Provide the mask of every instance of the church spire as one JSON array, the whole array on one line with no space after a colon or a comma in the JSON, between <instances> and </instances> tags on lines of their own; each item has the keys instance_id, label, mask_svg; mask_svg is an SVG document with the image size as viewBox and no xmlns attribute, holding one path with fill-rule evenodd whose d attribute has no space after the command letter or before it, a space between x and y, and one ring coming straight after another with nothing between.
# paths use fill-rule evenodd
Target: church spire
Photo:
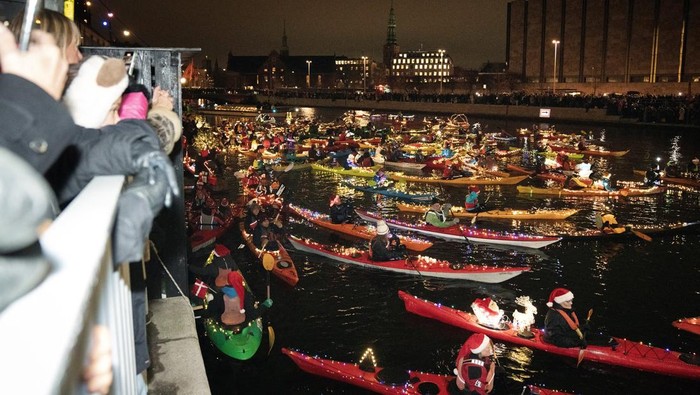
<instances>
[{"instance_id":1,"label":"church spire","mask_svg":"<svg viewBox=\"0 0 700 395\"><path fill-rule=\"evenodd\" d=\"M286 18L283 23L283 29L282 46L280 51L280 55L284 57L290 56L289 55L289 50L287 42L286 27Z\"/></svg>"},{"instance_id":2,"label":"church spire","mask_svg":"<svg viewBox=\"0 0 700 395\"><path fill-rule=\"evenodd\" d=\"M397 45L396 32L396 20L393 5L393 0L392 0L391 5L388 23L387 34L387 38L386 45Z\"/></svg>"},{"instance_id":3,"label":"church spire","mask_svg":"<svg viewBox=\"0 0 700 395\"><path fill-rule=\"evenodd\" d=\"M394 58L398 57L400 49L396 37L396 19L393 6L393 0L391 2L387 32L387 40L383 48L383 62L386 67L391 70L392 63Z\"/></svg>"}]
</instances>

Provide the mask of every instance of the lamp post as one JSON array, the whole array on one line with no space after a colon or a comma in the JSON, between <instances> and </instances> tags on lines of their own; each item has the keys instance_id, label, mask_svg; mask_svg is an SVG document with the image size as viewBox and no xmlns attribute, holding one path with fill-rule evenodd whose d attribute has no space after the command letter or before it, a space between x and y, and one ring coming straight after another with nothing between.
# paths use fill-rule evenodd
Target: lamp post
<instances>
[{"instance_id":1,"label":"lamp post","mask_svg":"<svg viewBox=\"0 0 700 395\"><path fill-rule=\"evenodd\" d=\"M363 64L363 95L365 95L366 91L366 62L368 58L367 56L362 56Z\"/></svg>"},{"instance_id":2,"label":"lamp post","mask_svg":"<svg viewBox=\"0 0 700 395\"><path fill-rule=\"evenodd\" d=\"M441 96L443 92L443 77L444 63L443 65L444 60L444 56L445 50L439 49L438 51L440 55L439 71L438 73L440 80L440 88L439 92Z\"/></svg>"},{"instance_id":3,"label":"lamp post","mask_svg":"<svg viewBox=\"0 0 700 395\"><path fill-rule=\"evenodd\" d=\"M310 88L311 84L310 73L310 69L312 61L310 60L306 60L307 66L307 77L306 75L307 88Z\"/></svg>"},{"instance_id":4,"label":"lamp post","mask_svg":"<svg viewBox=\"0 0 700 395\"><path fill-rule=\"evenodd\" d=\"M553 95L556 91L557 73L557 52L558 46L560 42L559 40L553 40L552 42L554 45L554 58L553 79Z\"/></svg>"}]
</instances>

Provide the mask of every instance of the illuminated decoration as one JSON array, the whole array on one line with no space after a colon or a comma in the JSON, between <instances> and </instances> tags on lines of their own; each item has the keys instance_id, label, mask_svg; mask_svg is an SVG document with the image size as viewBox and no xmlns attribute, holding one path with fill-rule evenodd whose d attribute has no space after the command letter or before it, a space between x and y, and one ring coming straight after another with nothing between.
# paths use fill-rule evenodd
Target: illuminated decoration
<instances>
[{"instance_id":1,"label":"illuminated decoration","mask_svg":"<svg viewBox=\"0 0 700 395\"><path fill-rule=\"evenodd\" d=\"M359 366L362 370L370 372L374 372L377 366L377 362L372 348L367 348L361 357L359 361Z\"/></svg>"},{"instance_id":2,"label":"illuminated decoration","mask_svg":"<svg viewBox=\"0 0 700 395\"><path fill-rule=\"evenodd\" d=\"M498 308L497 303L489 298L484 298L482 299L477 299L470 305L479 324L494 329L506 329L504 311Z\"/></svg>"},{"instance_id":3,"label":"illuminated decoration","mask_svg":"<svg viewBox=\"0 0 700 395\"><path fill-rule=\"evenodd\" d=\"M516 309L513 313L513 326L518 333L518 336L525 338L530 338L534 337L530 329L535 322L534 314L537 314L537 308L533 305L529 296L520 296L515 299L516 304L525 308L525 312L521 312Z\"/></svg>"}]
</instances>

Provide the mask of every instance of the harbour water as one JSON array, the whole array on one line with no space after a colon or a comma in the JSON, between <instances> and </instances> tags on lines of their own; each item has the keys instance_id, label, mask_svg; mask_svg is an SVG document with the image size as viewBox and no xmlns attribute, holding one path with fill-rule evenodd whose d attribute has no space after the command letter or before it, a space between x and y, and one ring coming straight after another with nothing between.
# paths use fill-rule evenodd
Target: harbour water
<instances>
[{"instance_id":1,"label":"harbour water","mask_svg":"<svg viewBox=\"0 0 700 395\"><path fill-rule=\"evenodd\" d=\"M396 291L403 290L423 298L468 311L473 299L491 296L510 317L515 309L514 298L527 294L539 309L536 326L543 326L546 299L554 287L566 287L575 294L574 307L581 314L593 308L592 325L615 336L684 352L700 352L700 336L678 330L670 325L675 319L700 315L700 233L696 230L679 234L655 237L650 243L637 238L618 240L562 241L540 250L501 248L437 240L424 254L453 261L509 265L530 265L531 271L499 284L433 279L366 269L290 250L301 279L295 289L272 279L272 307L270 321L277 338L269 355L265 341L255 358L242 363L222 355L203 334L199 337L213 394L364 394L355 387L303 373L280 351L280 347L294 348L306 353L355 363L369 346L374 350L378 364L451 375L458 349L471 333L407 313ZM672 187L659 196L614 199L553 197L547 198L518 194L514 186L482 186L481 196L492 208L576 208L580 211L567 221L478 221L479 228L529 232L592 228L596 211L613 210L619 222L638 225L700 220L700 190ZM575 361L518 346L496 342L497 354L509 382L508 393L520 393L521 383L534 384L580 394L700 394L700 380L690 380L584 362L578 368ZM659 155L665 162L671 155L684 163L700 153L700 135L693 131L628 128L594 128L584 125L556 125L561 132L592 130L609 150L631 150L622 158L594 159L594 166L612 171L614 180L640 180L631 170L646 166ZM339 186L342 176L305 169L282 174L286 201L318 211L326 211L330 194L338 192L360 209L381 210L386 215L409 219L409 215L399 214L391 198L378 201L373 196ZM243 268L255 293L265 295L265 272L246 249L238 249L240 237L233 231L223 239ZM288 232L322 242L361 247L364 242L334 235L296 220L288 225ZM415 186L417 190L437 193L454 205L462 205L466 188ZM492 130L501 127L511 132L532 122L472 119ZM226 160L226 177L250 162L247 158L237 157ZM337 110L305 110L328 121L340 115ZM238 192L233 190L224 192L232 197Z\"/></svg>"}]
</instances>

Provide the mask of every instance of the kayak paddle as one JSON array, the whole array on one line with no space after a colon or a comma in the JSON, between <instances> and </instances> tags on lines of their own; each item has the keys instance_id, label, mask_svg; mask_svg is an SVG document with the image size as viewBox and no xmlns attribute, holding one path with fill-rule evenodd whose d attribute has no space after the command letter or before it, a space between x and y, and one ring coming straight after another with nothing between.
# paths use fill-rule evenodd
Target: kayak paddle
<instances>
[{"instance_id":1,"label":"kayak paddle","mask_svg":"<svg viewBox=\"0 0 700 395\"><path fill-rule=\"evenodd\" d=\"M268 253L265 253L262 258L262 264L266 272L266 279L267 292L266 294L268 300L271 296L270 277L270 273L273 269L275 264L275 259L273 255ZM269 355L274 345L275 338L275 334L272 326L268 321L268 330L269 342L268 355Z\"/></svg>"},{"instance_id":2,"label":"kayak paddle","mask_svg":"<svg viewBox=\"0 0 700 395\"><path fill-rule=\"evenodd\" d=\"M579 352L579 353L576 366L578 367L582 361L584 357L585 351L586 350L585 348L581 348L581 349ZM588 323L592 315L593 311L593 309L591 308L588 313L586 320L586 323Z\"/></svg>"}]
</instances>

